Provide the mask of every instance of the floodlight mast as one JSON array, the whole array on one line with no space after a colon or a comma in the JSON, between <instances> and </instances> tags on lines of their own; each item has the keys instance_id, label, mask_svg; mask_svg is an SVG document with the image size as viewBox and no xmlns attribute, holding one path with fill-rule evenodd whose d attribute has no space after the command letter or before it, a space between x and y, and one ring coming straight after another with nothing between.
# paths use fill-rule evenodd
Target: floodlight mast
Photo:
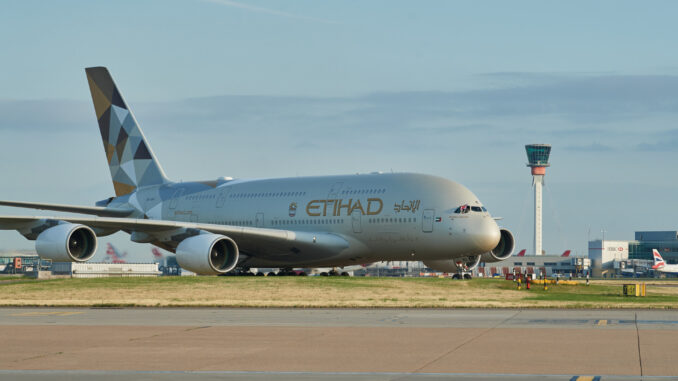
<instances>
[{"instance_id":1,"label":"floodlight mast","mask_svg":"<svg viewBox=\"0 0 678 381\"><path fill-rule=\"evenodd\" d=\"M535 255L542 255L542 187L544 184L544 179L546 168L550 166L549 159L551 149L551 145L545 144L531 144L525 146L528 159L527 167L531 167L531 173L533 177L534 197L534 251Z\"/></svg>"}]
</instances>

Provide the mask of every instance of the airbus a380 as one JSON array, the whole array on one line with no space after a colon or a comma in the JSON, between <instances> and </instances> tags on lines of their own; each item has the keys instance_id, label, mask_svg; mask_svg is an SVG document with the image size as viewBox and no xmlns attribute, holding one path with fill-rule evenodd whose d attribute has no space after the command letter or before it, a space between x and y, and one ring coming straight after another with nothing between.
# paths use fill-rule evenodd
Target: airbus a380
<instances>
[{"instance_id":1,"label":"airbus a380","mask_svg":"<svg viewBox=\"0 0 678 381\"><path fill-rule=\"evenodd\" d=\"M88 261L96 252L97 238L121 231L129 233L131 241L151 244L175 253L180 267L200 274L223 274L237 268L262 267L337 267L381 261L415 260L439 271L468 271L483 262L501 261L512 254L515 239L508 230L499 228L494 219L474 194L461 184L435 176L407 173L261 179L234 179L222 177L215 180L191 182L173 182L167 178L132 113L105 66L85 69L116 196L97 202L95 207L10 201L0 201L0 205L85 214L97 217L46 217L0 216L0 229L14 229L28 239L36 241L36 251L41 257L59 261Z\"/></svg>"}]
</instances>

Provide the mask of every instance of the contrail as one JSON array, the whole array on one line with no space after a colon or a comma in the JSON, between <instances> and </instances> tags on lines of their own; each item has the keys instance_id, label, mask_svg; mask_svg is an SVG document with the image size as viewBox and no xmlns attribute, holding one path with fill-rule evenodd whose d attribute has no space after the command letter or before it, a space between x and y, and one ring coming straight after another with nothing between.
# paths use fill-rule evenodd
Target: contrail
<instances>
[{"instance_id":1,"label":"contrail","mask_svg":"<svg viewBox=\"0 0 678 381\"><path fill-rule=\"evenodd\" d=\"M250 11L285 17L329 24L337 24L337 22L329 20L302 16L294 14L281 11L254 6L230 0L201 0L203 1L226 6L242 9Z\"/></svg>"}]
</instances>

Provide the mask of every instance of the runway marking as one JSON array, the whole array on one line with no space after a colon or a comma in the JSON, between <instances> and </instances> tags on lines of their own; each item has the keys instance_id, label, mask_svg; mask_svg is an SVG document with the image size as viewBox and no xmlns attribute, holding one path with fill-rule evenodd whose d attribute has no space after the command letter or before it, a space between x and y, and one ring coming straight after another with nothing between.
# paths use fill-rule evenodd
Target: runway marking
<instances>
[{"instance_id":1,"label":"runway marking","mask_svg":"<svg viewBox=\"0 0 678 381\"><path fill-rule=\"evenodd\" d=\"M640 320L622 319L618 320L614 319L597 319L593 320L581 319L531 319L525 322L528 324L538 324L561 325L585 325L590 324L599 326L612 325L633 325L637 324L648 325L678 325L678 320Z\"/></svg>"},{"instance_id":2,"label":"runway marking","mask_svg":"<svg viewBox=\"0 0 678 381\"><path fill-rule=\"evenodd\" d=\"M38 312L32 312L12 314L8 316L19 317L43 316L69 316L81 314L85 312L79 311L42 311Z\"/></svg>"}]
</instances>

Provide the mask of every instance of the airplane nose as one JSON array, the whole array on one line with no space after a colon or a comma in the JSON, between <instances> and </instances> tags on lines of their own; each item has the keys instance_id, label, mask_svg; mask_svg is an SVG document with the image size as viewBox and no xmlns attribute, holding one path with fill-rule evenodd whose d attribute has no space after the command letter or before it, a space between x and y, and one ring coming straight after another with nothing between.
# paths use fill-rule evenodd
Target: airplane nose
<instances>
[{"instance_id":1,"label":"airplane nose","mask_svg":"<svg viewBox=\"0 0 678 381\"><path fill-rule=\"evenodd\" d=\"M478 250L486 252L495 248L500 241L501 235L499 228L493 219L485 217L476 221L476 222L471 230L466 232L473 244Z\"/></svg>"}]
</instances>

